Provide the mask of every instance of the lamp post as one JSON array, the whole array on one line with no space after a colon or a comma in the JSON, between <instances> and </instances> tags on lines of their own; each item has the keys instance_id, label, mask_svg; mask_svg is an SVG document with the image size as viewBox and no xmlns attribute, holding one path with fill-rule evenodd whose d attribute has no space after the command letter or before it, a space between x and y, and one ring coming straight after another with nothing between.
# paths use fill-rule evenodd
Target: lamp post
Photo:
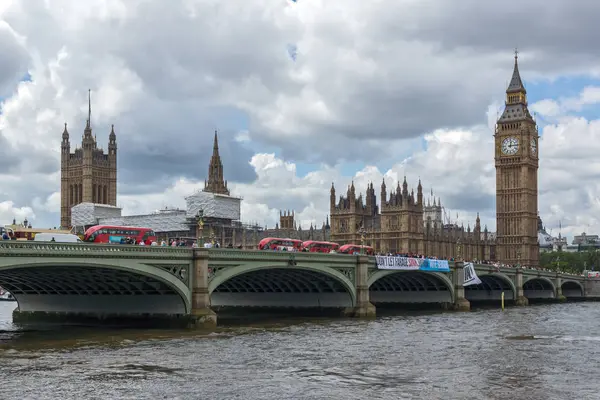
<instances>
[{"instance_id":1,"label":"lamp post","mask_svg":"<svg viewBox=\"0 0 600 400\"><path fill-rule=\"evenodd\" d=\"M204 221L203 210L201 209L197 212L196 216L197 228L197 237L198 247L200 247L203 243L203 235Z\"/></svg>"},{"instance_id":2,"label":"lamp post","mask_svg":"<svg viewBox=\"0 0 600 400\"><path fill-rule=\"evenodd\" d=\"M210 234L210 241L213 247L214 247L215 241L215 234L213 229L211 225Z\"/></svg>"},{"instance_id":3,"label":"lamp post","mask_svg":"<svg viewBox=\"0 0 600 400\"><path fill-rule=\"evenodd\" d=\"M358 232L360 234L361 250L361 254L364 254L364 245L366 233L365 229L361 225L361 227Z\"/></svg>"},{"instance_id":4,"label":"lamp post","mask_svg":"<svg viewBox=\"0 0 600 400\"><path fill-rule=\"evenodd\" d=\"M517 257L517 268L521 268L521 250L522 249L518 248L516 253Z\"/></svg>"},{"instance_id":5,"label":"lamp post","mask_svg":"<svg viewBox=\"0 0 600 400\"><path fill-rule=\"evenodd\" d=\"M462 251L463 253L463 246L461 241L460 238L459 238L456 243L456 254L455 261L460 262L464 261L463 260Z\"/></svg>"}]
</instances>

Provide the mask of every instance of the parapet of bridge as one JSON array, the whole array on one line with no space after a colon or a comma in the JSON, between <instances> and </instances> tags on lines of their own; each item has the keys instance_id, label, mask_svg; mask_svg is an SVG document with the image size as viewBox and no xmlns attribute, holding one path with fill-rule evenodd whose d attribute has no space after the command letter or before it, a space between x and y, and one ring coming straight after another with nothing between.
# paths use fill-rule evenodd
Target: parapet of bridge
<instances>
[{"instance_id":1,"label":"parapet of bridge","mask_svg":"<svg viewBox=\"0 0 600 400\"><path fill-rule=\"evenodd\" d=\"M417 271L378 270L373 257L336 254L277 252L227 249L198 249L174 247L47 243L40 242L0 241L0 286L11 292L19 302L14 318L65 316L84 316L102 318L117 316L126 318L159 316L173 318L192 326L215 326L217 319L215 311L230 307L307 308L338 309L342 315L362 318L375 316L375 307L416 303L438 303L449 309L469 309L470 302L485 301L499 302L503 292L507 301L521 306L532 300L545 299L584 298L587 293L600 296L600 283L579 276L563 275L549 272L478 265L474 268L483 283L463 288L464 274L462 262L453 264L449 273Z\"/></svg>"}]
</instances>

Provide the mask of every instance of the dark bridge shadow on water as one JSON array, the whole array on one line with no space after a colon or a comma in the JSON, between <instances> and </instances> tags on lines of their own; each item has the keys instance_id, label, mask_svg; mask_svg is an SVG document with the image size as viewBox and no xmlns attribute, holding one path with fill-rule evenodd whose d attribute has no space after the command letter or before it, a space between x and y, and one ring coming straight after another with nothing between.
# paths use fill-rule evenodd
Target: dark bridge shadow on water
<instances>
[{"instance_id":1,"label":"dark bridge shadow on water","mask_svg":"<svg viewBox=\"0 0 600 400\"><path fill-rule=\"evenodd\" d=\"M442 313L447 311L447 306L443 303L375 303L377 317L409 316L418 315L426 315Z\"/></svg>"},{"instance_id":2,"label":"dark bridge shadow on water","mask_svg":"<svg viewBox=\"0 0 600 400\"><path fill-rule=\"evenodd\" d=\"M11 351L32 351L49 349L54 350L68 350L85 347L120 347L142 342L162 340L171 340L190 337L203 338L218 338L222 333L192 330L155 328L149 329L93 326L62 326L53 326L37 329L0 331L0 358L10 356Z\"/></svg>"},{"instance_id":3,"label":"dark bridge shadow on water","mask_svg":"<svg viewBox=\"0 0 600 400\"><path fill-rule=\"evenodd\" d=\"M250 324L254 325L262 323L270 324L275 323L292 323L322 320L331 320L343 318L343 309L337 308L279 308L265 307L261 308L229 307L215 307L214 310L218 316L218 327L232 327Z\"/></svg>"}]
</instances>

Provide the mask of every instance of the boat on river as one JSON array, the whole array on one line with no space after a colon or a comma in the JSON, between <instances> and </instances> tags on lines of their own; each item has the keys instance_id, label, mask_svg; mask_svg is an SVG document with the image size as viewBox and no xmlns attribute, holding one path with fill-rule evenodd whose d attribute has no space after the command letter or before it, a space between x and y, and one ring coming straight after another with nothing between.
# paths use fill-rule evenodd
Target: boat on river
<instances>
[{"instance_id":1,"label":"boat on river","mask_svg":"<svg viewBox=\"0 0 600 400\"><path fill-rule=\"evenodd\" d=\"M9 292L5 291L4 289L0 287L0 301L16 301L16 300L13 295Z\"/></svg>"}]
</instances>

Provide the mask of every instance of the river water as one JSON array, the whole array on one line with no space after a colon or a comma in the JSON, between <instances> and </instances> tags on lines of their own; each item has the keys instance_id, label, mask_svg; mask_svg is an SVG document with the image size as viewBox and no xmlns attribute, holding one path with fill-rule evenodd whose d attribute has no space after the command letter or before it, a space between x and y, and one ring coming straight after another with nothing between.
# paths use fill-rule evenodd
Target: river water
<instances>
[{"instance_id":1,"label":"river water","mask_svg":"<svg viewBox=\"0 0 600 400\"><path fill-rule=\"evenodd\" d=\"M79 329L21 331L11 323L11 313L16 303L0 302L0 399L359 399L541 399L600 399L600 379L598 372L600 353L600 303L576 303L475 311L464 313L413 313L367 321L331 319L294 321L223 327L210 334L182 331L83 330Z\"/></svg>"}]
</instances>

